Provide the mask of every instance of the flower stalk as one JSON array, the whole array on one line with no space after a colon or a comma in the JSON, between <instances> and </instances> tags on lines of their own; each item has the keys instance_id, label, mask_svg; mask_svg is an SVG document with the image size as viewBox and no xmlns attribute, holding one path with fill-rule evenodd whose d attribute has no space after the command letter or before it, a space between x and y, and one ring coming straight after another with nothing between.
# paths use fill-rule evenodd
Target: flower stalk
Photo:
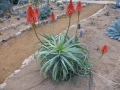
<instances>
[{"instance_id":1,"label":"flower stalk","mask_svg":"<svg viewBox=\"0 0 120 90\"><path fill-rule=\"evenodd\" d=\"M64 41L65 41L70 27L71 19L72 16L75 12L74 4L73 4L72 0L70 0L70 2L67 7L66 11L66 15L70 16L69 17L69 22L66 34L65 35Z\"/></svg>"},{"instance_id":2,"label":"flower stalk","mask_svg":"<svg viewBox=\"0 0 120 90\"><path fill-rule=\"evenodd\" d=\"M54 33L54 24L55 18L55 14L52 12L50 16L50 20L53 21L53 35Z\"/></svg>"},{"instance_id":3,"label":"flower stalk","mask_svg":"<svg viewBox=\"0 0 120 90\"><path fill-rule=\"evenodd\" d=\"M36 7L35 11L32 7L33 6L29 6L28 9L26 17L27 15L26 19L27 17L27 22L31 24L34 30L35 34L37 38L41 44L45 45L40 39L37 34L36 29L35 30L36 26L35 24L38 20L39 15L40 17L40 13Z\"/></svg>"},{"instance_id":4,"label":"flower stalk","mask_svg":"<svg viewBox=\"0 0 120 90\"><path fill-rule=\"evenodd\" d=\"M76 10L78 14L78 19L77 24L78 26L79 21L80 13L83 7L82 8L82 3L80 1L77 3ZM76 33L76 36L77 38L78 28L77 26Z\"/></svg>"},{"instance_id":5,"label":"flower stalk","mask_svg":"<svg viewBox=\"0 0 120 90\"><path fill-rule=\"evenodd\" d=\"M69 30L71 22L71 14L69 17L69 22L66 34L65 35L65 40L63 41L65 41Z\"/></svg>"},{"instance_id":6,"label":"flower stalk","mask_svg":"<svg viewBox=\"0 0 120 90\"><path fill-rule=\"evenodd\" d=\"M78 18L77 25L78 26L79 22L80 12L78 12ZM78 29L79 28L77 26L76 33L76 37L77 37Z\"/></svg>"},{"instance_id":7,"label":"flower stalk","mask_svg":"<svg viewBox=\"0 0 120 90\"><path fill-rule=\"evenodd\" d=\"M33 29L35 34L37 38L41 44L45 45L38 36L35 28L36 28L36 25L34 24L32 24Z\"/></svg>"}]
</instances>

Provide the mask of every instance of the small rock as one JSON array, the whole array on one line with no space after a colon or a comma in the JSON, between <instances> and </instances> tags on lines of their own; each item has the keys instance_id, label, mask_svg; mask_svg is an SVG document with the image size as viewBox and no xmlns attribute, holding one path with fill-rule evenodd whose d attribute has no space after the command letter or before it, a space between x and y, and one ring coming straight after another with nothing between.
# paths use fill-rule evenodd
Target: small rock
<instances>
[{"instance_id":1,"label":"small rock","mask_svg":"<svg viewBox=\"0 0 120 90\"><path fill-rule=\"evenodd\" d=\"M9 15L5 17L7 18L5 19L10 19L11 17L11 15Z\"/></svg>"},{"instance_id":2,"label":"small rock","mask_svg":"<svg viewBox=\"0 0 120 90\"><path fill-rule=\"evenodd\" d=\"M19 16L18 18L15 19L20 20Z\"/></svg>"},{"instance_id":3,"label":"small rock","mask_svg":"<svg viewBox=\"0 0 120 90\"><path fill-rule=\"evenodd\" d=\"M25 59L25 61L21 64L25 65L28 65L31 61L31 59L27 58L29 59Z\"/></svg>"},{"instance_id":4,"label":"small rock","mask_svg":"<svg viewBox=\"0 0 120 90\"><path fill-rule=\"evenodd\" d=\"M18 36L21 35L21 32L18 32L14 35Z\"/></svg>"},{"instance_id":5,"label":"small rock","mask_svg":"<svg viewBox=\"0 0 120 90\"><path fill-rule=\"evenodd\" d=\"M63 5L59 5L60 10L64 10L64 6Z\"/></svg>"},{"instance_id":6,"label":"small rock","mask_svg":"<svg viewBox=\"0 0 120 90\"><path fill-rule=\"evenodd\" d=\"M20 68L21 69L25 67L25 65L21 65Z\"/></svg>"},{"instance_id":7,"label":"small rock","mask_svg":"<svg viewBox=\"0 0 120 90\"><path fill-rule=\"evenodd\" d=\"M15 69L14 74L16 74L22 70L16 70Z\"/></svg>"},{"instance_id":8,"label":"small rock","mask_svg":"<svg viewBox=\"0 0 120 90\"><path fill-rule=\"evenodd\" d=\"M21 29L20 32L26 31L25 30L25 29Z\"/></svg>"},{"instance_id":9,"label":"small rock","mask_svg":"<svg viewBox=\"0 0 120 90\"><path fill-rule=\"evenodd\" d=\"M46 24L48 24L48 20L46 20Z\"/></svg>"},{"instance_id":10,"label":"small rock","mask_svg":"<svg viewBox=\"0 0 120 90\"><path fill-rule=\"evenodd\" d=\"M14 73L13 73L7 78L12 78L14 75Z\"/></svg>"},{"instance_id":11,"label":"small rock","mask_svg":"<svg viewBox=\"0 0 120 90\"><path fill-rule=\"evenodd\" d=\"M4 88L7 84L5 83L1 84L0 85L0 90Z\"/></svg>"},{"instance_id":12,"label":"small rock","mask_svg":"<svg viewBox=\"0 0 120 90\"><path fill-rule=\"evenodd\" d=\"M107 12L103 15L108 16L111 14L108 12Z\"/></svg>"},{"instance_id":13,"label":"small rock","mask_svg":"<svg viewBox=\"0 0 120 90\"><path fill-rule=\"evenodd\" d=\"M63 15L61 17L67 16L65 14L61 14Z\"/></svg>"},{"instance_id":14,"label":"small rock","mask_svg":"<svg viewBox=\"0 0 120 90\"><path fill-rule=\"evenodd\" d=\"M104 25L107 26L107 24Z\"/></svg>"},{"instance_id":15,"label":"small rock","mask_svg":"<svg viewBox=\"0 0 120 90\"><path fill-rule=\"evenodd\" d=\"M83 8L84 7L88 4L82 4Z\"/></svg>"},{"instance_id":16,"label":"small rock","mask_svg":"<svg viewBox=\"0 0 120 90\"><path fill-rule=\"evenodd\" d=\"M62 1L58 1L56 2L57 6L63 5L63 2Z\"/></svg>"},{"instance_id":17,"label":"small rock","mask_svg":"<svg viewBox=\"0 0 120 90\"><path fill-rule=\"evenodd\" d=\"M4 42L8 40L9 38L9 36L7 36L3 38L2 42Z\"/></svg>"},{"instance_id":18,"label":"small rock","mask_svg":"<svg viewBox=\"0 0 120 90\"><path fill-rule=\"evenodd\" d=\"M44 21L41 23L44 25L46 25L46 22Z\"/></svg>"},{"instance_id":19,"label":"small rock","mask_svg":"<svg viewBox=\"0 0 120 90\"><path fill-rule=\"evenodd\" d=\"M80 29L80 38L83 37L84 30L82 29Z\"/></svg>"},{"instance_id":20,"label":"small rock","mask_svg":"<svg viewBox=\"0 0 120 90\"><path fill-rule=\"evenodd\" d=\"M59 15L58 14L57 19L60 19L61 17L61 15Z\"/></svg>"},{"instance_id":21,"label":"small rock","mask_svg":"<svg viewBox=\"0 0 120 90\"><path fill-rule=\"evenodd\" d=\"M99 17L101 16L96 16Z\"/></svg>"}]
</instances>

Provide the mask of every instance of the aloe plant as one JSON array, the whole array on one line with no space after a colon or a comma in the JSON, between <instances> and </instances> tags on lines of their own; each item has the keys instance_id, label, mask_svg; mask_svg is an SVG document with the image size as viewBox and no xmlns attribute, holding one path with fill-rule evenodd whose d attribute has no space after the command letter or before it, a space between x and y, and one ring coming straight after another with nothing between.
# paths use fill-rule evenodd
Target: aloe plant
<instances>
[{"instance_id":1,"label":"aloe plant","mask_svg":"<svg viewBox=\"0 0 120 90\"><path fill-rule=\"evenodd\" d=\"M45 77L47 76L52 78L53 80L58 81L64 81L74 79L72 78L76 75L87 77L87 75L91 72L89 68L90 68L90 63L88 62L89 54L86 48L78 42L75 41L75 37L69 38L69 36L65 37L68 38L64 42L65 34L60 34L57 36L52 35L48 37L44 36L45 41L44 44L46 45L41 45L39 50L35 53L35 57L37 61L40 60L41 60L41 71L39 72L43 73Z\"/></svg>"},{"instance_id":2,"label":"aloe plant","mask_svg":"<svg viewBox=\"0 0 120 90\"><path fill-rule=\"evenodd\" d=\"M39 20L43 20L49 17L51 12L51 10L48 6L48 9L46 6L42 8L39 8L40 14Z\"/></svg>"},{"instance_id":3,"label":"aloe plant","mask_svg":"<svg viewBox=\"0 0 120 90\"><path fill-rule=\"evenodd\" d=\"M115 39L120 41L120 19L116 19L118 20L115 20L113 25L112 25L107 28L109 29L106 33L110 38Z\"/></svg>"}]
</instances>

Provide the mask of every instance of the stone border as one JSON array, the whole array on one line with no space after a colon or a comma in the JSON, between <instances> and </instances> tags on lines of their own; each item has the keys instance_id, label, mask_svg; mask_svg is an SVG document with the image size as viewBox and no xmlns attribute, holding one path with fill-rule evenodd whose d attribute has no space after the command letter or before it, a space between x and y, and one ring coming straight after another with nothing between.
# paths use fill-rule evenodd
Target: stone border
<instances>
[{"instance_id":1,"label":"stone border","mask_svg":"<svg viewBox=\"0 0 120 90\"><path fill-rule=\"evenodd\" d=\"M21 71L21 69L23 69L25 66L27 66L31 61L34 60L34 54L28 57L27 59L26 59L22 62L22 65L20 66L20 68L14 71L14 73L11 74L10 76L9 76L5 79L4 83L0 84L0 90L3 89L7 85L6 81L7 81L7 79L14 77L17 74ZM90 18L98 14L103 11L107 7L107 5L104 6L104 8L101 9L98 11L95 14L92 15L87 18L80 21L80 22L83 22ZM59 18L62 18L63 16L67 16L65 14L59 15ZM71 25L71 27L70 27L71 28L71 27L74 27L77 24ZM39 25L40 22L39 21L37 25ZM49 21L49 20L46 20L46 21ZM65 32L66 30L62 32ZM58 17L57 17L58 18ZM45 21L44 21L45 22Z\"/></svg>"},{"instance_id":2,"label":"stone border","mask_svg":"<svg viewBox=\"0 0 120 90\"><path fill-rule=\"evenodd\" d=\"M14 36L8 36L7 38L3 39L2 38L0 42L9 40L9 39L18 37L19 36L26 31L30 30L31 28L32 30L32 26L31 25L27 25L24 29L22 29L18 32L14 34L12 35ZM2 28L0 31L2 31L12 28L16 27L23 24L26 24L28 22L24 21L26 22L22 22L18 24L13 24L10 26ZM48 19L49 20L38 21L36 24L37 28L39 25L45 25L49 23L50 23L52 22ZM63 14L57 15L57 16L56 20L61 18L67 15L64 13Z\"/></svg>"}]
</instances>

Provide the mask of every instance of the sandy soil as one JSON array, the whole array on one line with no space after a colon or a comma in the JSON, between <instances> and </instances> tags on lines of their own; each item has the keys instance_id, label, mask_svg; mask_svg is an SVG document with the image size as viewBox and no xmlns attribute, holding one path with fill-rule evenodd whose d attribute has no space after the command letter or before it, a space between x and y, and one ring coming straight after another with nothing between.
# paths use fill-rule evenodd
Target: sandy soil
<instances>
[{"instance_id":1,"label":"sandy soil","mask_svg":"<svg viewBox=\"0 0 120 90\"><path fill-rule=\"evenodd\" d=\"M114 9L111 9L110 6L112 5L107 5L102 12L101 12L95 16L93 16L89 18L85 21L81 21L81 27L85 30L84 35L81 39L80 37L80 42L86 46L90 51L90 57L91 57L90 61L93 62L94 62L92 67L93 71L93 85L91 90L120 90L120 50L119 52L120 46L119 41L111 39L104 33L108 30L108 25L112 25L116 17L120 17L119 13ZM75 87L74 85L67 82L63 82L62 84L57 84L53 82L49 79L47 79L44 81L43 77L39 73L40 66L38 65L36 65L34 58L31 58L32 62L27 66L23 69L22 69L20 73L16 74L14 77L7 79L6 84L7 82L7 86L2 90L88 90L88 84L87 80L83 80L79 88ZM23 41L19 39L21 38L24 39L22 37L27 38L27 43L25 43L26 45L28 44L30 45L25 47L27 48L28 46L30 50L31 50L29 46L30 46L32 39L32 45L35 45L35 44L37 41L37 40L34 36L32 30L31 30L21 37L18 38L20 41L17 41L23 43ZM109 50L100 60L96 62L96 61L101 54L100 49L104 44L108 45L109 49ZM62 28L58 28L57 27L58 25L62 25L60 24L60 20L62 24L64 20L66 20L67 23L68 18L66 17L56 21L55 26L57 29L57 30L66 28L67 24L64 26L63 24ZM75 34L76 26L77 25L75 25L70 28L69 35L72 36ZM52 27L51 24L49 25L43 26L43 28L47 29L47 27L51 28ZM72 17L74 21L72 23L73 25L76 18L75 15ZM107 12L108 12L111 14L108 16L103 15ZM26 36L29 34L31 37ZM80 81L79 77L77 80ZM25 53L27 50L26 48L26 51L24 50ZM32 49L33 47L31 45L31 47ZM16 38L14 41L17 40Z\"/></svg>"},{"instance_id":2,"label":"sandy soil","mask_svg":"<svg viewBox=\"0 0 120 90\"><path fill-rule=\"evenodd\" d=\"M5 79L7 77L12 73L14 72L14 70L18 69L23 61L36 51L35 47L34 47L38 41L35 36L33 30L29 30L31 31L28 31L21 35L21 36L14 39L12 39L8 41L0 43L0 73L1 71L0 78L0 83L2 83ZM91 15L98 11L99 9L103 8L103 5L97 5L91 4L89 5L88 5L84 8L82 13L81 14L80 20L81 19L82 19L86 18ZM68 22L68 17L65 17L60 19L54 23L56 25L54 26L56 30L55 31L56 35L57 34L61 32L67 28ZM46 33L51 31L52 29L52 24L48 24L44 26L40 26L44 31ZM77 20L77 14L75 14L74 16L73 14L72 20L72 24L75 24ZM37 31L40 35L41 33L41 29L39 28L38 27Z\"/></svg>"}]
</instances>

